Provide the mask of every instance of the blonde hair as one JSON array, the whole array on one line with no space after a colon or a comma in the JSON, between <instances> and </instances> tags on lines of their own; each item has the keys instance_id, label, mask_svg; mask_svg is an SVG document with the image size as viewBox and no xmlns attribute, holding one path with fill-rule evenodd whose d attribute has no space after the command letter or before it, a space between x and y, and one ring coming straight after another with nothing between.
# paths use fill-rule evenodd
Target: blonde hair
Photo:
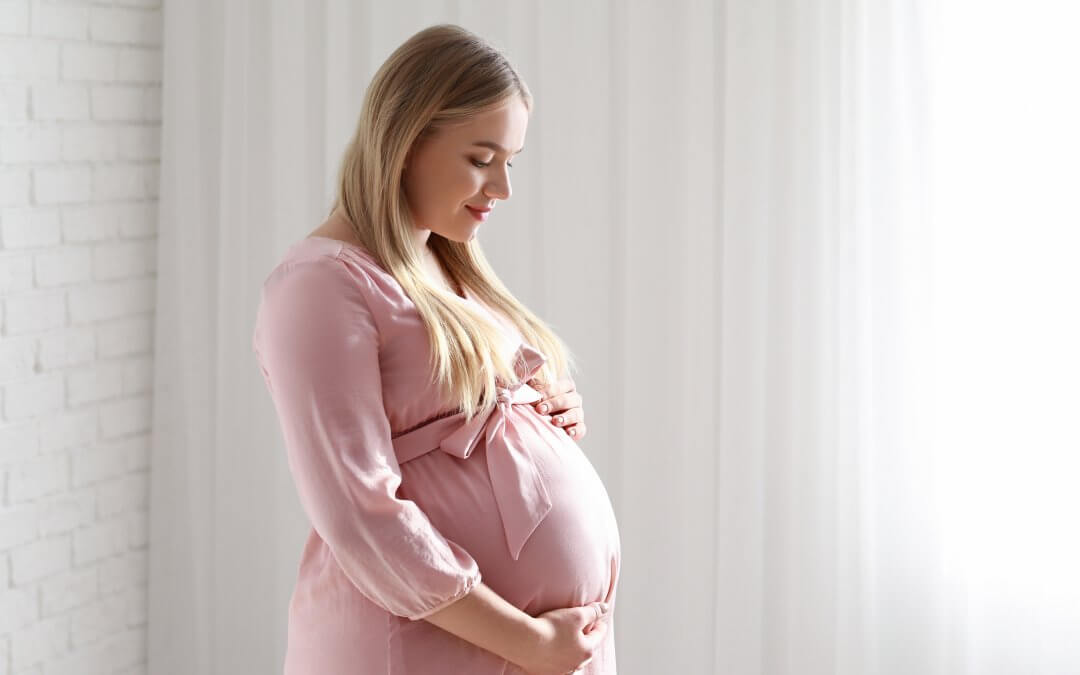
<instances>
[{"instance_id":1,"label":"blonde hair","mask_svg":"<svg viewBox=\"0 0 1080 675\"><path fill-rule=\"evenodd\" d=\"M519 98L531 114L533 100L525 83L499 50L459 25L443 24L423 29L401 44L378 69L367 90L355 135L345 151L340 170L338 192L332 211L340 207L359 241L399 283L416 308L427 329L431 346L432 383L440 387L449 401L464 410L468 418L497 404L496 376L509 383L518 379L512 365L500 356L504 338L481 312L429 280L422 270L422 252L415 243L414 226L401 181L406 158L418 138ZM488 264L477 239L462 244L431 232L428 245L455 283L468 288L478 300L510 320L525 340L548 358L537 378L542 382L553 382L574 367L573 356L560 338L538 317L514 297Z\"/></svg>"}]
</instances>

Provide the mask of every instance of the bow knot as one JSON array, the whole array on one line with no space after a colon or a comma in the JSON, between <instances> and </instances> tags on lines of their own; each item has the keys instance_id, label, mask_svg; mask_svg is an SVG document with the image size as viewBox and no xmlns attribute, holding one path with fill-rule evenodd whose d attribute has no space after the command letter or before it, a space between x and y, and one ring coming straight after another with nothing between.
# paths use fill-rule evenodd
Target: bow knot
<instances>
[{"instance_id":1,"label":"bow knot","mask_svg":"<svg viewBox=\"0 0 1080 675\"><path fill-rule=\"evenodd\" d=\"M507 407L512 404L514 389L507 387L497 387L497 405L503 408L504 412L508 412Z\"/></svg>"}]
</instances>

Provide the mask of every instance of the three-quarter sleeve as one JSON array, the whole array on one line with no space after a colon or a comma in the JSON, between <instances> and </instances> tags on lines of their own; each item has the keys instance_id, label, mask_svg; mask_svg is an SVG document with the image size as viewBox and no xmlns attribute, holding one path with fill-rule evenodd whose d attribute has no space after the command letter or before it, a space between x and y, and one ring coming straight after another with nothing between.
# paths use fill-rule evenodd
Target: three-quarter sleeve
<instances>
[{"instance_id":1,"label":"three-quarter sleeve","mask_svg":"<svg viewBox=\"0 0 1080 675\"><path fill-rule=\"evenodd\" d=\"M301 503L315 530L326 543L347 577L368 599L393 614L416 620L434 613L470 592L481 579L477 562L460 546L444 537L415 502L395 497L402 475L394 453L389 420L384 407L379 359L379 333L364 291L364 275L335 257L322 256L281 267L264 282L252 344L279 418L289 463Z\"/></svg>"}]
</instances>

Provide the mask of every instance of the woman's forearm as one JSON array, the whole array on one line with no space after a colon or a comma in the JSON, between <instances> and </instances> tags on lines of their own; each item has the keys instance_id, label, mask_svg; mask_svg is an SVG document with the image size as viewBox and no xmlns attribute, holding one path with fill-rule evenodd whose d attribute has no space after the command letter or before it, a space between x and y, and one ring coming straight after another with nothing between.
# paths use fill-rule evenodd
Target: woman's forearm
<instances>
[{"instance_id":1,"label":"woman's forearm","mask_svg":"<svg viewBox=\"0 0 1080 675\"><path fill-rule=\"evenodd\" d=\"M450 605L423 619L471 643L496 654L513 663L521 663L528 651L534 648L539 639L534 618L508 602L485 584L480 582L469 593Z\"/></svg>"}]
</instances>

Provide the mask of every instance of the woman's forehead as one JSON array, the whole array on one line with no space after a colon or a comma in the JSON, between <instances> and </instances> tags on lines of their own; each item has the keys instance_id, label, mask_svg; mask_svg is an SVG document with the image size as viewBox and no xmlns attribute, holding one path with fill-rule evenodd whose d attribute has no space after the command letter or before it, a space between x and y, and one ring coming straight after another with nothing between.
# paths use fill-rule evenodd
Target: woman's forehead
<instances>
[{"instance_id":1,"label":"woman's forehead","mask_svg":"<svg viewBox=\"0 0 1080 675\"><path fill-rule=\"evenodd\" d=\"M528 119L524 114L519 115L510 110L503 109L476 116L466 122L447 130L447 136L457 144L489 149L496 152L515 154L523 148Z\"/></svg>"}]
</instances>

